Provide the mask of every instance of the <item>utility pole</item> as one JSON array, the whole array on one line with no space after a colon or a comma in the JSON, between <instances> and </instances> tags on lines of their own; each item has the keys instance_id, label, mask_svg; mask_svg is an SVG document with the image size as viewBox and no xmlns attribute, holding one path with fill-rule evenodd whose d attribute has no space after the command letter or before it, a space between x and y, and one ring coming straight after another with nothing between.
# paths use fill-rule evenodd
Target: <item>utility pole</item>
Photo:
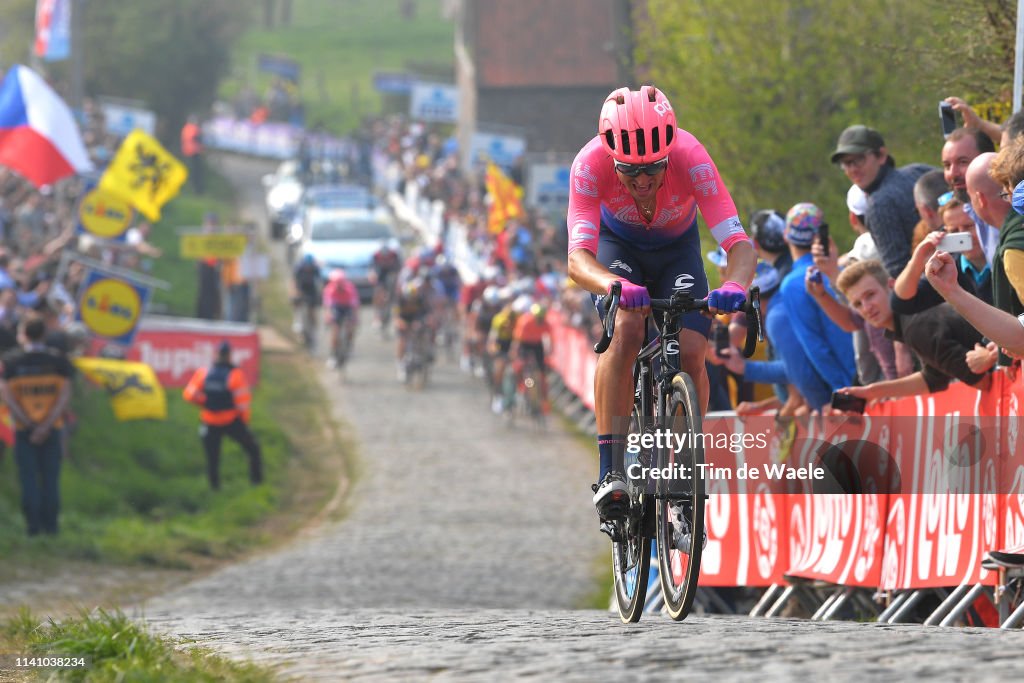
<instances>
[{"instance_id":1,"label":"utility pole","mask_svg":"<svg viewBox=\"0 0 1024 683\"><path fill-rule=\"evenodd\" d=\"M84 88L84 68L85 52L84 27L85 23L84 16L86 0L70 0L71 4L71 79L70 90L72 111L82 111Z\"/></svg>"}]
</instances>

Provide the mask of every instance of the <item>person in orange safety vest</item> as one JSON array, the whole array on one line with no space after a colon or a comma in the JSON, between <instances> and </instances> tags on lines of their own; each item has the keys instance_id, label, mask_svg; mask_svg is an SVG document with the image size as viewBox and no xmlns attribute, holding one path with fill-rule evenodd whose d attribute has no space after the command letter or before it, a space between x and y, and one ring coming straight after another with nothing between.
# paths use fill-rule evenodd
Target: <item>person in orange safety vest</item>
<instances>
[{"instance_id":1,"label":"person in orange safety vest","mask_svg":"<svg viewBox=\"0 0 1024 683\"><path fill-rule=\"evenodd\" d=\"M238 443L246 452L249 458L250 480L254 486L262 482L262 467L260 447L249 427L251 398L248 383L242 370L230 363L231 345L225 340L219 345L217 358L211 366L200 368L196 371L183 391L184 400L201 406L200 419L200 434L206 457L209 483L213 490L220 490L219 464L222 438L226 435Z\"/></svg>"},{"instance_id":2,"label":"person in orange safety vest","mask_svg":"<svg viewBox=\"0 0 1024 683\"><path fill-rule=\"evenodd\" d=\"M181 150L189 169L189 178L197 194L203 194L204 188L204 179L202 152L203 152L202 133L198 118L194 116L189 116L181 131Z\"/></svg>"}]
</instances>

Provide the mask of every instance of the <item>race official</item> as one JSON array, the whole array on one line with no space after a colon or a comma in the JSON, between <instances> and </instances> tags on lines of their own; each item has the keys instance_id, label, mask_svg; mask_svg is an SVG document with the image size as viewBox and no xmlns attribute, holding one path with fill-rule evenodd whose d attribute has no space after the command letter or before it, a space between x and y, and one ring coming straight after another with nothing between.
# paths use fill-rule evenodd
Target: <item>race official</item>
<instances>
[{"instance_id":1,"label":"race official","mask_svg":"<svg viewBox=\"0 0 1024 683\"><path fill-rule=\"evenodd\" d=\"M242 370L231 363L231 346L226 340L219 345L217 358L211 366L198 369L188 383L183 392L184 399L202 407L200 418L201 422L200 433L207 461L207 470L210 486L214 491L220 488L220 456L222 437L228 436L239 444L248 455L250 480L253 485L262 483L262 467L260 447L248 426L251 412L250 405L251 398L249 385Z\"/></svg>"}]
</instances>

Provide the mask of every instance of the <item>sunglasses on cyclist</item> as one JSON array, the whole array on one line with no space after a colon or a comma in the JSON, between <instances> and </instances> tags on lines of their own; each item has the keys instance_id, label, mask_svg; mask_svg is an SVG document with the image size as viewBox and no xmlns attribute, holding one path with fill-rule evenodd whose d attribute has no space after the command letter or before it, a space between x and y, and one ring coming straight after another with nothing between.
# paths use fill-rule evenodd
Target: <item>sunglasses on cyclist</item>
<instances>
[{"instance_id":1,"label":"sunglasses on cyclist","mask_svg":"<svg viewBox=\"0 0 1024 683\"><path fill-rule=\"evenodd\" d=\"M667 166L667 158L657 162L641 165L621 163L615 162L615 170L629 177L634 178L638 176L642 173L649 176L653 176L664 170Z\"/></svg>"}]
</instances>

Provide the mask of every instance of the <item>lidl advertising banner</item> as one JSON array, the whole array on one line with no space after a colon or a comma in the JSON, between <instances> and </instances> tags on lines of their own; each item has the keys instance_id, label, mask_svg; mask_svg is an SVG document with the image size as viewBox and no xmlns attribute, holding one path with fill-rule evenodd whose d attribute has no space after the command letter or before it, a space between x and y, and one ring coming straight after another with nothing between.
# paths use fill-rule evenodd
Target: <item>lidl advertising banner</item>
<instances>
[{"instance_id":1,"label":"lidl advertising banner","mask_svg":"<svg viewBox=\"0 0 1024 683\"><path fill-rule=\"evenodd\" d=\"M91 270L86 275L79 291L78 318L93 335L121 345L128 346L132 343L140 320L150 298L151 290L148 286L97 270Z\"/></svg>"},{"instance_id":2,"label":"lidl advertising banner","mask_svg":"<svg viewBox=\"0 0 1024 683\"><path fill-rule=\"evenodd\" d=\"M123 241L134 216L134 210L129 202L104 190L94 187L84 194L78 205L78 232L106 240Z\"/></svg>"},{"instance_id":3,"label":"lidl advertising banner","mask_svg":"<svg viewBox=\"0 0 1024 683\"><path fill-rule=\"evenodd\" d=\"M182 258L191 259L204 259L209 258L228 259L241 257L245 250L247 242L247 235L239 233L215 233L209 234L189 233L181 235L180 242L180 251Z\"/></svg>"}]
</instances>

